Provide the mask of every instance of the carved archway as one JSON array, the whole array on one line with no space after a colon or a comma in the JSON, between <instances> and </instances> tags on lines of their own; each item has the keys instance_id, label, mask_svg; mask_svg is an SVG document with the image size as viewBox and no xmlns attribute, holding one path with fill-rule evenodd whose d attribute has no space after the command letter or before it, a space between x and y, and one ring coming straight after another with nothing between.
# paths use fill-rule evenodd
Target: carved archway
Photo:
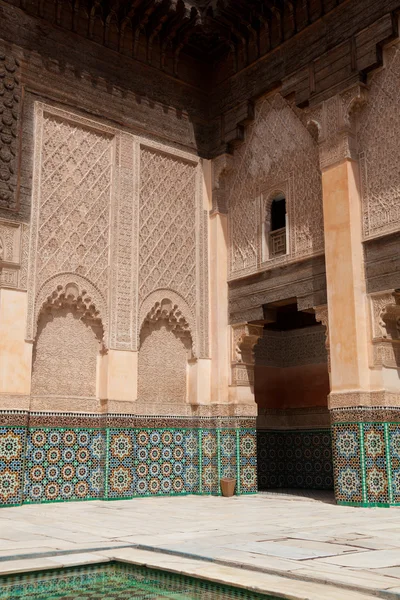
<instances>
[{"instance_id":1,"label":"carved archway","mask_svg":"<svg viewBox=\"0 0 400 600\"><path fill-rule=\"evenodd\" d=\"M65 409L70 403L76 403L80 407L95 402L98 395L99 357L106 351L104 344L104 329L100 312L85 288L81 288L72 280L63 285L59 283L38 307L38 317L35 326L35 334L32 359L32 398L34 402L51 410L61 406Z\"/></svg>"},{"instance_id":2,"label":"carved archway","mask_svg":"<svg viewBox=\"0 0 400 600\"><path fill-rule=\"evenodd\" d=\"M146 321L164 319L168 321L171 327L177 335L190 335L193 358L198 356L197 346L196 323L193 313L186 302L179 294L170 290L161 289L151 293L146 297L141 306L139 312L138 347L140 347L140 334Z\"/></svg>"},{"instance_id":3,"label":"carved archway","mask_svg":"<svg viewBox=\"0 0 400 600\"><path fill-rule=\"evenodd\" d=\"M194 356L194 347L189 320L179 306L165 294L150 307L141 319L138 364L138 399L146 406L146 410L163 410L167 407L175 406L177 411L188 402L190 383L190 365ZM143 312L147 309L147 305L143 308Z\"/></svg>"},{"instance_id":4,"label":"carved archway","mask_svg":"<svg viewBox=\"0 0 400 600\"><path fill-rule=\"evenodd\" d=\"M108 348L108 318L107 303L100 291L88 280L84 277L73 273L66 272L57 275L47 280L41 287L38 292L34 301L34 306L31 312L32 318L27 325L27 340L34 341L36 337L38 320L41 311L52 304L55 306L60 303L67 302L74 304L75 308L83 311L87 318L99 320L103 332L102 343L104 348Z\"/></svg>"}]
</instances>

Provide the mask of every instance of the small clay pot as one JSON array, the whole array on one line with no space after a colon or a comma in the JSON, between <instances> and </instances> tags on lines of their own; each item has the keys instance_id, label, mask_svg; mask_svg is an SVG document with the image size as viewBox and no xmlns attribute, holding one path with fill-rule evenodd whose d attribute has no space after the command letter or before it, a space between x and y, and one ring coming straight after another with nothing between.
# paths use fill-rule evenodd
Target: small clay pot
<instances>
[{"instance_id":1,"label":"small clay pot","mask_svg":"<svg viewBox=\"0 0 400 600\"><path fill-rule=\"evenodd\" d=\"M234 495L236 484L236 479L234 478L221 478L220 483L221 491L223 496L226 497L231 497Z\"/></svg>"}]
</instances>

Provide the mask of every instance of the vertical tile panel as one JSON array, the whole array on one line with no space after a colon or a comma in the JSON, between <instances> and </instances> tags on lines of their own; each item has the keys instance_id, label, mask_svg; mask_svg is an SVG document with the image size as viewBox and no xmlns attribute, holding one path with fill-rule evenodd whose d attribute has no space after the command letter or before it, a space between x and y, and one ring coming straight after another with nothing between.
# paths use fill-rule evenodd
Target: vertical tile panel
<instances>
[{"instance_id":1,"label":"vertical tile panel","mask_svg":"<svg viewBox=\"0 0 400 600\"><path fill-rule=\"evenodd\" d=\"M240 486L242 494L251 493L256 493L258 488L257 487L257 446L256 429L244 429L240 431L240 451L241 463Z\"/></svg>"},{"instance_id":2,"label":"vertical tile panel","mask_svg":"<svg viewBox=\"0 0 400 600\"><path fill-rule=\"evenodd\" d=\"M364 446L365 468L365 478L367 497L367 503L374 503L389 504L388 481L386 463L386 449L384 427L383 423L364 423Z\"/></svg>"},{"instance_id":3,"label":"vertical tile panel","mask_svg":"<svg viewBox=\"0 0 400 600\"><path fill-rule=\"evenodd\" d=\"M361 468L360 438L359 427L357 423L351 423L349 424L333 424L332 429L333 459L334 468L335 490L336 499L338 502L363 503L362 469Z\"/></svg>"},{"instance_id":4,"label":"vertical tile panel","mask_svg":"<svg viewBox=\"0 0 400 600\"><path fill-rule=\"evenodd\" d=\"M21 504L23 499L25 449L26 439L26 427L18 427L6 426L0 428L0 505L14 505Z\"/></svg>"},{"instance_id":5,"label":"vertical tile panel","mask_svg":"<svg viewBox=\"0 0 400 600\"><path fill-rule=\"evenodd\" d=\"M209 429L209 430L204 429L202 432L202 487L203 493L210 494L218 494L218 474L217 437L216 430Z\"/></svg>"},{"instance_id":6,"label":"vertical tile panel","mask_svg":"<svg viewBox=\"0 0 400 600\"><path fill-rule=\"evenodd\" d=\"M400 504L400 423L391 423L388 425L389 445L391 474L392 498L393 503L397 503Z\"/></svg>"},{"instance_id":7,"label":"vertical tile panel","mask_svg":"<svg viewBox=\"0 0 400 600\"><path fill-rule=\"evenodd\" d=\"M135 466L136 446L137 446L135 430L131 429L108 429L108 446L107 450L108 466L108 486L107 495L109 499L124 498L130 498L134 496L137 477Z\"/></svg>"}]
</instances>

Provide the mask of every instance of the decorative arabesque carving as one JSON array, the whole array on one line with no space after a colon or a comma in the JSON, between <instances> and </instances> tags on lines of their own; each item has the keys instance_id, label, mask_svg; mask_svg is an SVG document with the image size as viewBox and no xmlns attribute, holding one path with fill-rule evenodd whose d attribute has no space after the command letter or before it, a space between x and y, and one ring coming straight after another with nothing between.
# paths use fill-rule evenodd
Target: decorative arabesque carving
<instances>
[{"instance_id":1,"label":"decorative arabesque carving","mask_svg":"<svg viewBox=\"0 0 400 600\"><path fill-rule=\"evenodd\" d=\"M371 309L373 345L373 356L374 366L379 368L384 367L389 368L400 369L400 291L392 291L394 290L371 295Z\"/></svg>"},{"instance_id":2,"label":"decorative arabesque carving","mask_svg":"<svg viewBox=\"0 0 400 600\"><path fill-rule=\"evenodd\" d=\"M329 322L328 305L321 305L314 307L316 321L322 324L325 328L325 346L327 353L328 369L329 373L331 371L330 356L329 328Z\"/></svg>"},{"instance_id":3,"label":"decorative arabesque carving","mask_svg":"<svg viewBox=\"0 0 400 600\"><path fill-rule=\"evenodd\" d=\"M17 187L18 155L18 122L20 111L21 95L20 72L20 65L18 59L14 57L11 51L0 44L0 208L15 211L18 209Z\"/></svg>"},{"instance_id":4,"label":"decorative arabesque carving","mask_svg":"<svg viewBox=\"0 0 400 600\"><path fill-rule=\"evenodd\" d=\"M72 282L65 285L59 284L55 290L49 295L40 307L40 313L53 312L63 309L68 309L75 313L83 321L90 324L98 332L99 338L102 341L104 337L104 331L100 312L96 307L91 297L84 288L80 290L77 284Z\"/></svg>"},{"instance_id":5,"label":"decorative arabesque carving","mask_svg":"<svg viewBox=\"0 0 400 600\"><path fill-rule=\"evenodd\" d=\"M160 405L171 404L179 405L187 401L187 363L193 356L193 347L190 326L187 320L177 305L165 297L161 302L156 302L147 314L141 327L139 359L138 399L141 404L150 406L155 403Z\"/></svg>"},{"instance_id":6,"label":"decorative arabesque carving","mask_svg":"<svg viewBox=\"0 0 400 600\"><path fill-rule=\"evenodd\" d=\"M226 187L229 199L228 203L230 222L231 256L230 264L231 278L254 272L260 267L261 253L261 221L263 217L259 199L266 190L272 190L285 181L293 182L289 191L291 211L289 215L290 231L290 254L285 257L286 261L323 252L323 221L321 176L319 167L318 146L303 123L279 93L261 100L256 107L254 122L248 128L245 142L235 150L232 169L226 174ZM274 259L269 262L272 266L276 264ZM283 261L281 256L277 261Z\"/></svg>"},{"instance_id":7,"label":"decorative arabesque carving","mask_svg":"<svg viewBox=\"0 0 400 600\"><path fill-rule=\"evenodd\" d=\"M154 324L160 320L164 322L168 330L173 332L178 337L183 339L186 347L190 348L192 353L192 338L189 324L177 305L172 303L167 297L160 302L156 303L145 317L142 327Z\"/></svg>"},{"instance_id":8,"label":"decorative arabesque carving","mask_svg":"<svg viewBox=\"0 0 400 600\"><path fill-rule=\"evenodd\" d=\"M84 278L90 285L98 290L97 294L107 298L109 286L109 261L110 215L113 157L113 130L78 116L50 107L38 104L36 108L36 138L32 222L31 228L28 319L28 338L32 339L36 320L38 295L43 286L52 278L68 273ZM60 284L69 283L64 280Z\"/></svg>"},{"instance_id":9,"label":"decorative arabesque carving","mask_svg":"<svg viewBox=\"0 0 400 600\"><path fill-rule=\"evenodd\" d=\"M26 255L24 254L25 246L24 247L27 226L17 222L5 220L0 220L0 287L24 289L23 274L22 269L26 267Z\"/></svg>"},{"instance_id":10,"label":"decorative arabesque carving","mask_svg":"<svg viewBox=\"0 0 400 600\"><path fill-rule=\"evenodd\" d=\"M318 140L321 170L327 168L346 159L358 159L357 132L356 128L357 122L356 116L365 105L367 97L367 88L362 84L358 84L325 101L321 104L306 110L304 120L311 135Z\"/></svg>"},{"instance_id":11,"label":"decorative arabesque carving","mask_svg":"<svg viewBox=\"0 0 400 600\"><path fill-rule=\"evenodd\" d=\"M232 385L237 386L248 386L254 384L254 371L255 359L254 350L257 343L263 334L263 326L245 323L231 326L231 357L232 379Z\"/></svg>"},{"instance_id":12,"label":"decorative arabesque carving","mask_svg":"<svg viewBox=\"0 0 400 600\"><path fill-rule=\"evenodd\" d=\"M153 291L160 288L173 290L182 296L193 311L196 301L196 181L197 169L195 164L147 147L141 147L140 171L139 256L139 298L140 302Z\"/></svg>"},{"instance_id":13,"label":"decorative arabesque carving","mask_svg":"<svg viewBox=\"0 0 400 600\"><path fill-rule=\"evenodd\" d=\"M232 155L227 154L223 154L212 160L212 207L211 214L216 213L226 214L228 210L227 202L226 176L233 167L234 161Z\"/></svg>"},{"instance_id":14,"label":"decorative arabesque carving","mask_svg":"<svg viewBox=\"0 0 400 600\"><path fill-rule=\"evenodd\" d=\"M38 329L33 352L32 395L37 398L53 397L54 408L57 409L57 398L78 397L87 398L96 396L97 357L104 349L103 344L104 331L99 312L85 290L80 290L76 283L69 283L65 286L59 285L42 305L38 322Z\"/></svg>"},{"instance_id":15,"label":"decorative arabesque carving","mask_svg":"<svg viewBox=\"0 0 400 600\"><path fill-rule=\"evenodd\" d=\"M363 220L364 237L369 238L389 233L400 229L400 173L399 167L400 155L399 141L400 137L400 121L397 117L398 113L398 93L400 85L400 45L393 45L385 50L384 68L372 76L369 88L369 102L360 117L358 137L362 186Z\"/></svg>"}]
</instances>

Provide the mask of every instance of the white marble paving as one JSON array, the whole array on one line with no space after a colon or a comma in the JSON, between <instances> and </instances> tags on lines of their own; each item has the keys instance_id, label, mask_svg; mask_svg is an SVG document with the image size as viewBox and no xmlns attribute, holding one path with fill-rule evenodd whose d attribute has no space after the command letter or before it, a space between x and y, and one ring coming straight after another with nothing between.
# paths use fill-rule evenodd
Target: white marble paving
<instances>
[{"instance_id":1,"label":"white marble paving","mask_svg":"<svg viewBox=\"0 0 400 600\"><path fill-rule=\"evenodd\" d=\"M287 593L294 598L342 599L347 600L366 598L372 593L400 599L400 508L374 509L341 507L307 498L287 495L260 495L229 498L191 496L187 497L141 498L127 501L60 503L0 509L0 573L64 566L119 558L136 562L146 557L146 564L174 570L192 571L205 577L210 573L218 574L222 582L228 575L235 584L234 575L271 592L278 590L272 586L288 584ZM326 594L318 596L312 586L320 586L325 583ZM149 547L157 551L146 552ZM206 560L193 560L195 556Z\"/></svg>"}]
</instances>

